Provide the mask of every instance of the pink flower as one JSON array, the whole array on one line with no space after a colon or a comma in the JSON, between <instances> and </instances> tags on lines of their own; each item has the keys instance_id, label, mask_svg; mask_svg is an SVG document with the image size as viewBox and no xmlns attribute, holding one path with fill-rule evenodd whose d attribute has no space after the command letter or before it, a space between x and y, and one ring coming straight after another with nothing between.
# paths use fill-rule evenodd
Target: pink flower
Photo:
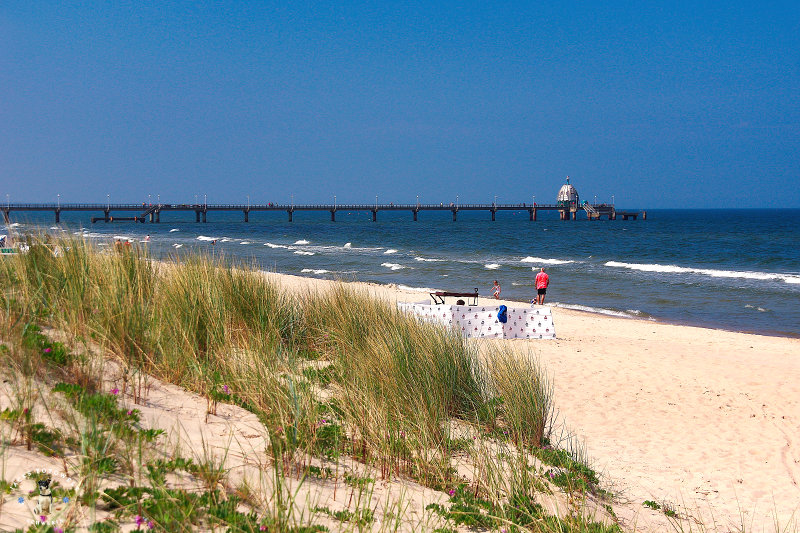
<instances>
[{"instance_id":1,"label":"pink flower","mask_svg":"<svg viewBox=\"0 0 800 533\"><path fill-rule=\"evenodd\" d=\"M129 409L127 412L128 417L129 416L132 415L133 411L134 410Z\"/></svg>"},{"instance_id":2,"label":"pink flower","mask_svg":"<svg viewBox=\"0 0 800 533\"><path fill-rule=\"evenodd\" d=\"M267 529L265 525L261 525L259 529L261 531L266 531L266 529Z\"/></svg>"},{"instance_id":3,"label":"pink flower","mask_svg":"<svg viewBox=\"0 0 800 533\"><path fill-rule=\"evenodd\" d=\"M148 521L147 524L148 529L154 529L155 525L153 521L151 520L152 521Z\"/></svg>"},{"instance_id":4,"label":"pink flower","mask_svg":"<svg viewBox=\"0 0 800 533\"><path fill-rule=\"evenodd\" d=\"M52 349L48 347L44 349L44 353L51 353L52 351Z\"/></svg>"},{"instance_id":5,"label":"pink flower","mask_svg":"<svg viewBox=\"0 0 800 533\"><path fill-rule=\"evenodd\" d=\"M450 497L453 497L455 493L455 490L454 489L450 489L448 493Z\"/></svg>"},{"instance_id":6,"label":"pink flower","mask_svg":"<svg viewBox=\"0 0 800 533\"><path fill-rule=\"evenodd\" d=\"M39 518L40 522L45 523L47 520L47 516L43 515L40 515Z\"/></svg>"},{"instance_id":7,"label":"pink flower","mask_svg":"<svg viewBox=\"0 0 800 533\"><path fill-rule=\"evenodd\" d=\"M54 533L64 533L64 530L61 528L55 528L54 531Z\"/></svg>"},{"instance_id":8,"label":"pink flower","mask_svg":"<svg viewBox=\"0 0 800 533\"><path fill-rule=\"evenodd\" d=\"M229 393L229 389L228 385L223 385L223 390L225 394L227 394Z\"/></svg>"},{"instance_id":9,"label":"pink flower","mask_svg":"<svg viewBox=\"0 0 800 533\"><path fill-rule=\"evenodd\" d=\"M141 515L136 515L134 518L135 522L137 526L141 526L145 521L144 517L140 516Z\"/></svg>"},{"instance_id":10,"label":"pink flower","mask_svg":"<svg viewBox=\"0 0 800 533\"><path fill-rule=\"evenodd\" d=\"M115 388L110 391L112 395L118 395L119 393L119 389L115 387Z\"/></svg>"}]
</instances>

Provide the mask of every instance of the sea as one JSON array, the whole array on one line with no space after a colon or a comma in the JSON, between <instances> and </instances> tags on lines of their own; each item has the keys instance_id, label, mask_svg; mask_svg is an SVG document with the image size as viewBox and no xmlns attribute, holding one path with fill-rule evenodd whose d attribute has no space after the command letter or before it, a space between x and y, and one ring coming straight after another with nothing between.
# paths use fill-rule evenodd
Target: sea
<instances>
[{"instance_id":1,"label":"sea","mask_svg":"<svg viewBox=\"0 0 800 533\"><path fill-rule=\"evenodd\" d=\"M208 212L208 223L195 223L193 212L161 212L161 223L90 223L90 217L102 214L63 212L60 225L53 224L53 213L12 213L12 224L0 233L46 231L90 239L100 246L110 246L115 239L127 239L149 248L152 257L161 259L201 252L254 263L263 270L309 277L390 284L419 292L421 302L434 290L469 292L477 288L481 296L490 296L494 279L502 286L502 298L527 303L535 296L534 276L544 266L551 279L546 301L553 306L615 316L781 336L800 337L800 209L647 210L647 220L587 220L582 212L575 221L560 221L556 212L537 212L538 221L529 221L528 212L499 211L493 223L488 212L461 211L454 223L449 212L420 212L416 223L411 212L379 212L376 223L369 212L339 211L333 223L328 212L295 212L292 223L284 212L251 212L247 224L241 212Z\"/></svg>"}]
</instances>

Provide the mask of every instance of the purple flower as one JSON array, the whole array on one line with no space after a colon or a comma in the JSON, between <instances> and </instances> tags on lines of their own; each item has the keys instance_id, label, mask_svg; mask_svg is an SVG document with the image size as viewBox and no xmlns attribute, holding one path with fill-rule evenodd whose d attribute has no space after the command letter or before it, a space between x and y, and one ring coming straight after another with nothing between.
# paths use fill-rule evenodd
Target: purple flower
<instances>
[{"instance_id":1,"label":"purple flower","mask_svg":"<svg viewBox=\"0 0 800 533\"><path fill-rule=\"evenodd\" d=\"M47 516L43 515L40 515L39 518L40 522L45 523L47 520Z\"/></svg>"},{"instance_id":2,"label":"purple flower","mask_svg":"<svg viewBox=\"0 0 800 533\"><path fill-rule=\"evenodd\" d=\"M132 415L133 411L134 410L130 409L127 411L127 415L130 416Z\"/></svg>"},{"instance_id":3,"label":"purple flower","mask_svg":"<svg viewBox=\"0 0 800 533\"><path fill-rule=\"evenodd\" d=\"M109 392L114 395L118 395L119 393L119 389L115 387Z\"/></svg>"},{"instance_id":4,"label":"purple flower","mask_svg":"<svg viewBox=\"0 0 800 533\"><path fill-rule=\"evenodd\" d=\"M450 489L448 492L449 496L452 497L454 496L455 492L455 490L454 489Z\"/></svg>"},{"instance_id":5,"label":"purple flower","mask_svg":"<svg viewBox=\"0 0 800 533\"><path fill-rule=\"evenodd\" d=\"M151 520L152 521L148 521L147 524L148 529L154 529L155 525L153 521Z\"/></svg>"},{"instance_id":6,"label":"purple flower","mask_svg":"<svg viewBox=\"0 0 800 533\"><path fill-rule=\"evenodd\" d=\"M48 347L44 349L44 353L51 353L52 351L52 349Z\"/></svg>"},{"instance_id":7,"label":"purple flower","mask_svg":"<svg viewBox=\"0 0 800 533\"><path fill-rule=\"evenodd\" d=\"M140 527L145 521L144 517L140 516L141 515L136 515L134 518L136 525Z\"/></svg>"},{"instance_id":8,"label":"purple flower","mask_svg":"<svg viewBox=\"0 0 800 533\"><path fill-rule=\"evenodd\" d=\"M64 530L61 528L55 528L54 531L54 533L64 533Z\"/></svg>"},{"instance_id":9,"label":"purple flower","mask_svg":"<svg viewBox=\"0 0 800 533\"><path fill-rule=\"evenodd\" d=\"M229 389L228 385L223 385L223 390L225 394L227 394L229 393Z\"/></svg>"}]
</instances>

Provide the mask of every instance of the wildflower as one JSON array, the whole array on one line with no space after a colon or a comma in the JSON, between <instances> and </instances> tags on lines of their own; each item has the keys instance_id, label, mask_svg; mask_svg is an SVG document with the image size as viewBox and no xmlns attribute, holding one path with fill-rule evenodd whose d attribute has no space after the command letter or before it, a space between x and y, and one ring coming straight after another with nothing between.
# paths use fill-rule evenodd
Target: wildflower
<instances>
[{"instance_id":1,"label":"wildflower","mask_svg":"<svg viewBox=\"0 0 800 533\"><path fill-rule=\"evenodd\" d=\"M404 438L405 437L405 433L406 432L402 431L400 432L400 436Z\"/></svg>"},{"instance_id":2,"label":"wildflower","mask_svg":"<svg viewBox=\"0 0 800 533\"><path fill-rule=\"evenodd\" d=\"M454 489L450 489L448 493L450 497L453 497L455 493L455 490Z\"/></svg>"},{"instance_id":3,"label":"wildflower","mask_svg":"<svg viewBox=\"0 0 800 533\"><path fill-rule=\"evenodd\" d=\"M43 515L40 515L39 518L40 522L45 523L47 520L47 516Z\"/></svg>"},{"instance_id":4,"label":"wildflower","mask_svg":"<svg viewBox=\"0 0 800 533\"><path fill-rule=\"evenodd\" d=\"M19 497L17 501L18 501L19 504L24 504L25 498L23 497Z\"/></svg>"},{"instance_id":5,"label":"wildflower","mask_svg":"<svg viewBox=\"0 0 800 533\"><path fill-rule=\"evenodd\" d=\"M52 351L52 349L48 347L44 349L44 353L51 353Z\"/></svg>"},{"instance_id":6,"label":"wildflower","mask_svg":"<svg viewBox=\"0 0 800 533\"><path fill-rule=\"evenodd\" d=\"M229 388L227 384L226 384L224 385L223 386L223 390L225 394L229 394Z\"/></svg>"},{"instance_id":7,"label":"wildflower","mask_svg":"<svg viewBox=\"0 0 800 533\"><path fill-rule=\"evenodd\" d=\"M145 518L140 515L136 515L134 518L136 524L139 528L145 521Z\"/></svg>"},{"instance_id":8,"label":"wildflower","mask_svg":"<svg viewBox=\"0 0 800 533\"><path fill-rule=\"evenodd\" d=\"M64 504L69 502L69 497L65 496L64 496L62 500Z\"/></svg>"},{"instance_id":9,"label":"wildflower","mask_svg":"<svg viewBox=\"0 0 800 533\"><path fill-rule=\"evenodd\" d=\"M261 525L259 529L261 531L266 531L266 529L267 529L265 525Z\"/></svg>"},{"instance_id":10,"label":"wildflower","mask_svg":"<svg viewBox=\"0 0 800 533\"><path fill-rule=\"evenodd\" d=\"M54 533L64 533L64 530L61 528L55 528L54 531Z\"/></svg>"},{"instance_id":11,"label":"wildflower","mask_svg":"<svg viewBox=\"0 0 800 533\"><path fill-rule=\"evenodd\" d=\"M130 409L127 411L127 415L130 416L132 415L133 411L134 410Z\"/></svg>"},{"instance_id":12,"label":"wildflower","mask_svg":"<svg viewBox=\"0 0 800 533\"><path fill-rule=\"evenodd\" d=\"M109 392L114 395L118 395L119 393L119 389L115 387Z\"/></svg>"},{"instance_id":13,"label":"wildflower","mask_svg":"<svg viewBox=\"0 0 800 533\"><path fill-rule=\"evenodd\" d=\"M148 529L154 529L155 525L153 521L151 520L147 522L147 525Z\"/></svg>"}]
</instances>

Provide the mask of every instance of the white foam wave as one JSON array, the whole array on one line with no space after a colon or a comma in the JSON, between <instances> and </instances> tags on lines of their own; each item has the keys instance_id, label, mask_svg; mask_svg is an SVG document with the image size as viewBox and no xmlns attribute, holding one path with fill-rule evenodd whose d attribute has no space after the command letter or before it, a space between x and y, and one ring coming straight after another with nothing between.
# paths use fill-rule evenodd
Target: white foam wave
<instances>
[{"instance_id":1,"label":"white foam wave","mask_svg":"<svg viewBox=\"0 0 800 533\"><path fill-rule=\"evenodd\" d=\"M427 293L437 292L440 290L431 288L423 287L414 287L401 284L397 286L398 289L406 291L420 292Z\"/></svg>"},{"instance_id":2,"label":"white foam wave","mask_svg":"<svg viewBox=\"0 0 800 533\"><path fill-rule=\"evenodd\" d=\"M226 242L230 242L232 239L225 237L224 237L219 241L224 243Z\"/></svg>"},{"instance_id":3,"label":"white foam wave","mask_svg":"<svg viewBox=\"0 0 800 533\"><path fill-rule=\"evenodd\" d=\"M385 262L380 265L389 268L394 271L395 270L404 269L408 267L398 264Z\"/></svg>"},{"instance_id":4,"label":"white foam wave","mask_svg":"<svg viewBox=\"0 0 800 533\"><path fill-rule=\"evenodd\" d=\"M532 256L528 256L524 258L519 262L528 263L547 264L556 265L573 263L576 261L570 260L561 260L557 259L534 257Z\"/></svg>"},{"instance_id":5,"label":"white foam wave","mask_svg":"<svg viewBox=\"0 0 800 533\"><path fill-rule=\"evenodd\" d=\"M640 318L643 314L641 311L635 310L625 312L602 308L573 304L565 304L554 302L551 306L566 309L584 311L599 314L624 318ZM654 320L651 317L650 320Z\"/></svg>"},{"instance_id":6,"label":"white foam wave","mask_svg":"<svg viewBox=\"0 0 800 533\"><path fill-rule=\"evenodd\" d=\"M352 243L350 242L348 242L344 244L343 248L350 249L348 248L352 248Z\"/></svg>"},{"instance_id":7,"label":"white foam wave","mask_svg":"<svg viewBox=\"0 0 800 533\"><path fill-rule=\"evenodd\" d=\"M309 241L302 239L304 240L298 240L293 244L298 245L302 245L309 244Z\"/></svg>"},{"instance_id":8,"label":"white foam wave","mask_svg":"<svg viewBox=\"0 0 800 533\"><path fill-rule=\"evenodd\" d=\"M248 241L242 241L238 244L245 245L247 245L252 244Z\"/></svg>"},{"instance_id":9,"label":"white foam wave","mask_svg":"<svg viewBox=\"0 0 800 533\"><path fill-rule=\"evenodd\" d=\"M394 249L388 249L383 253L386 254L393 254L398 252L398 250Z\"/></svg>"},{"instance_id":10,"label":"white foam wave","mask_svg":"<svg viewBox=\"0 0 800 533\"><path fill-rule=\"evenodd\" d=\"M294 254L300 255L304 255L311 256L316 255L314 254L316 253L302 250L297 250L293 252L295 253Z\"/></svg>"},{"instance_id":11,"label":"white foam wave","mask_svg":"<svg viewBox=\"0 0 800 533\"><path fill-rule=\"evenodd\" d=\"M219 239L216 237L211 237L200 235L202 236L198 236L196 239L200 241L215 241Z\"/></svg>"},{"instance_id":12,"label":"white foam wave","mask_svg":"<svg viewBox=\"0 0 800 533\"><path fill-rule=\"evenodd\" d=\"M443 259L428 258L420 257L415 257L413 258L417 261L424 262L441 262L446 261Z\"/></svg>"},{"instance_id":13,"label":"white foam wave","mask_svg":"<svg viewBox=\"0 0 800 533\"><path fill-rule=\"evenodd\" d=\"M170 229L169 232L177 232L180 230L177 228L172 228L174 229Z\"/></svg>"},{"instance_id":14,"label":"white foam wave","mask_svg":"<svg viewBox=\"0 0 800 533\"><path fill-rule=\"evenodd\" d=\"M629 269L648 272L667 273L677 273L682 274L686 273L703 275L720 278L735 278L761 280L778 280L794 284L800 283L800 276L787 274L766 272L748 271L737 271L683 267L675 265L648 264L628 263L613 261L607 261L605 266Z\"/></svg>"},{"instance_id":15,"label":"white foam wave","mask_svg":"<svg viewBox=\"0 0 800 533\"><path fill-rule=\"evenodd\" d=\"M182 247L183 245L184 244L180 244L176 243L177 244L173 244L172 246L177 249Z\"/></svg>"},{"instance_id":16,"label":"white foam wave","mask_svg":"<svg viewBox=\"0 0 800 533\"><path fill-rule=\"evenodd\" d=\"M134 239L133 237L125 235L114 235L112 239L119 240L133 241Z\"/></svg>"},{"instance_id":17,"label":"white foam wave","mask_svg":"<svg viewBox=\"0 0 800 533\"><path fill-rule=\"evenodd\" d=\"M323 274L328 273L331 271L324 269L313 269L305 268L301 270L302 273L306 273Z\"/></svg>"},{"instance_id":18,"label":"white foam wave","mask_svg":"<svg viewBox=\"0 0 800 533\"><path fill-rule=\"evenodd\" d=\"M500 268L500 265L495 263L490 263L483 266L487 269L494 270Z\"/></svg>"},{"instance_id":19,"label":"white foam wave","mask_svg":"<svg viewBox=\"0 0 800 533\"><path fill-rule=\"evenodd\" d=\"M289 247L285 245L284 245L269 243L271 242L266 242L264 245L274 249L277 248L281 248L286 249Z\"/></svg>"}]
</instances>

